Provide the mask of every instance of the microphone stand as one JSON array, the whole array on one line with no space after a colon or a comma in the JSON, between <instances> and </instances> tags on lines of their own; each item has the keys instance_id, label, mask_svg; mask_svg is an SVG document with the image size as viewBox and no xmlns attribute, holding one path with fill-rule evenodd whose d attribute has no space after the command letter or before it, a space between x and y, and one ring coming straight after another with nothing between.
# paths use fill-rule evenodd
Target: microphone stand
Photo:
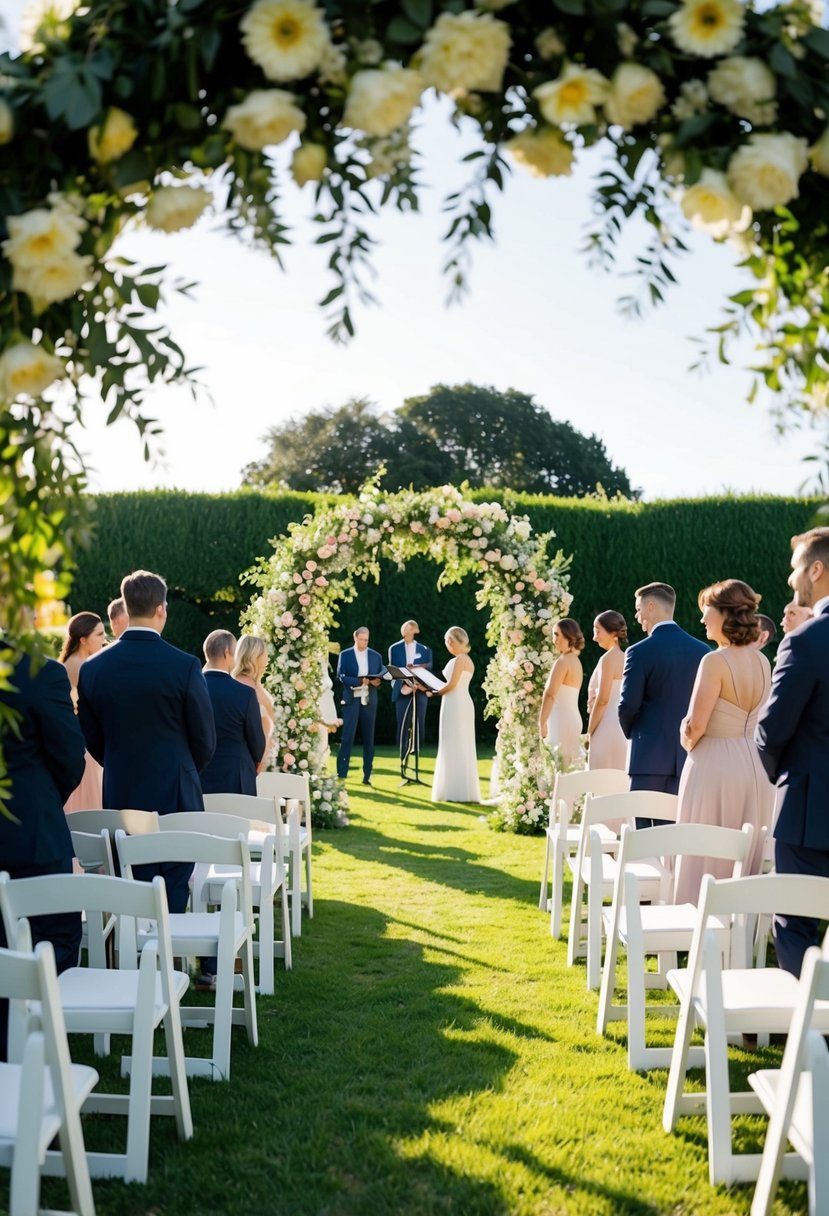
<instances>
[{"instance_id":1,"label":"microphone stand","mask_svg":"<svg viewBox=\"0 0 829 1216\"><path fill-rule=\"evenodd\" d=\"M406 684L412 689L410 698L408 736L406 749L401 759L401 785L415 784L426 785L419 777L419 728L416 699L419 691L416 679L407 679ZM408 775L409 758L414 755L414 778Z\"/></svg>"}]
</instances>

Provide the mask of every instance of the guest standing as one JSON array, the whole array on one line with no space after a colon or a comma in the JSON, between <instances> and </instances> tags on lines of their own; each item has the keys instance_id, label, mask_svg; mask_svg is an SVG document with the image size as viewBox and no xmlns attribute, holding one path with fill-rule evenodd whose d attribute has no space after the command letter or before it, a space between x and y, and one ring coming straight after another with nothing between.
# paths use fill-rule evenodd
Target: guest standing
<instances>
[{"instance_id":1,"label":"guest standing","mask_svg":"<svg viewBox=\"0 0 829 1216\"><path fill-rule=\"evenodd\" d=\"M604 652L591 676L588 687L588 736L589 740L588 769L609 769L626 770L627 744L619 723L618 709L624 661L621 643L627 639L627 627L623 615L610 609L597 616L594 622L593 637Z\"/></svg>"},{"instance_id":2,"label":"guest standing","mask_svg":"<svg viewBox=\"0 0 829 1216\"><path fill-rule=\"evenodd\" d=\"M539 732L541 737L560 758L565 767L572 767L578 760L581 750L582 721L578 704L578 697L583 678L583 670L579 655L585 644L583 633L576 620L565 618L556 622L553 628L553 642L559 654L553 665L544 689L539 716Z\"/></svg>"},{"instance_id":3,"label":"guest standing","mask_svg":"<svg viewBox=\"0 0 829 1216\"><path fill-rule=\"evenodd\" d=\"M113 639L117 641L129 626L130 623L123 597L117 597L110 602L107 611L108 618Z\"/></svg>"},{"instance_id":4,"label":"guest standing","mask_svg":"<svg viewBox=\"0 0 829 1216\"><path fill-rule=\"evenodd\" d=\"M784 635L788 635L812 617L813 613L811 607L805 604L798 603L796 599L785 605L781 619L781 623Z\"/></svg>"},{"instance_id":5,"label":"guest standing","mask_svg":"<svg viewBox=\"0 0 829 1216\"><path fill-rule=\"evenodd\" d=\"M106 643L105 627L99 615L91 612L82 612L73 616L67 623L66 633L59 660L64 665L69 679L72 701L77 713L77 690L80 667L88 659L99 653ZM79 785L71 794L64 807L66 812L102 808L102 767L87 750L84 775Z\"/></svg>"},{"instance_id":6,"label":"guest standing","mask_svg":"<svg viewBox=\"0 0 829 1216\"><path fill-rule=\"evenodd\" d=\"M763 858L763 830L770 828L775 792L764 772L753 738L759 711L768 697L771 680L769 660L755 647L760 631L756 611L760 598L742 580L728 579L703 589L698 598L706 635L719 649L704 656L699 666L687 716L681 724L681 743L689 754L680 779L677 822L706 824L738 829L749 822L754 829L752 848L743 866L743 875L759 874ZM703 875L710 872L717 880L732 876L732 862L698 857L681 857L678 864L675 895L677 902L697 902Z\"/></svg>"},{"instance_id":7,"label":"guest standing","mask_svg":"<svg viewBox=\"0 0 829 1216\"><path fill-rule=\"evenodd\" d=\"M829 658L829 528L822 527L792 538L792 572L788 581L795 594L795 605L809 607L814 616L784 638L779 647L770 696L760 715L756 735L761 759L771 780L776 782L781 799L775 830L775 867L778 873L812 874L829 878ZM778 963L786 970L799 976L805 949L819 942L819 921L813 918L775 918L774 933Z\"/></svg>"},{"instance_id":8,"label":"guest standing","mask_svg":"<svg viewBox=\"0 0 829 1216\"><path fill-rule=\"evenodd\" d=\"M199 775L203 794L231 793L255 796L257 767L262 761L265 750L265 737L259 705L255 691L230 676L235 663L236 639L228 630L215 630L208 635L203 644L205 660L204 674L216 724L216 747L211 759Z\"/></svg>"},{"instance_id":9,"label":"guest standing","mask_svg":"<svg viewBox=\"0 0 829 1216\"><path fill-rule=\"evenodd\" d=\"M412 750L419 750L425 739L425 718L429 699L427 693L423 691L412 693L411 686L402 680L393 680L392 685L392 700L395 706L397 725L397 743L402 760L409 751L412 717L412 704L414 700L416 711L414 743ZM388 651L388 662L398 667L431 669L433 660L431 648L416 640L420 632L418 622L409 619L401 627L401 641L392 644Z\"/></svg>"},{"instance_id":10,"label":"guest standing","mask_svg":"<svg viewBox=\"0 0 829 1216\"><path fill-rule=\"evenodd\" d=\"M343 780L348 774L351 751L359 724L363 750L363 785L371 785L374 751L374 736L378 699L378 691L385 669L380 653L368 647L369 629L362 625L353 634L354 646L341 652L337 669L337 680L344 686L341 700L343 728L337 760L337 774Z\"/></svg>"},{"instance_id":11,"label":"guest standing","mask_svg":"<svg viewBox=\"0 0 829 1216\"><path fill-rule=\"evenodd\" d=\"M699 663L709 651L705 645L685 632L673 621L676 593L669 584L654 582L640 588L635 592L635 616L647 637L626 649L619 703L619 720L623 734L630 742L628 769L631 790L649 790L676 794L686 755L679 738L680 723L687 711ZM653 826L654 820L637 816L636 827Z\"/></svg>"},{"instance_id":12,"label":"guest standing","mask_svg":"<svg viewBox=\"0 0 829 1216\"><path fill-rule=\"evenodd\" d=\"M326 767L330 756L329 736L335 732L344 722L338 715L327 655L323 655L320 659L321 679L321 691L316 728L318 733L317 762L322 767Z\"/></svg>"},{"instance_id":13,"label":"guest standing","mask_svg":"<svg viewBox=\"0 0 829 1216\"><path fill-rule=\"evenodd\" d=\"M268 663L267 647L261 638L251 635L242 635L236 647L232 676L235 680L253 689L258 703L265 740L264 752L257 766L257 773L266 769L272 753L275 741L275 705L272 697L262 682Z\"/></svg>"},{"instance_id":14,"label":"guest standing","mask_svg":"<svg viewBox=\"0 0 829 1216\"><path fill-rule=\"evenodd\" d=\"M442 697L439 724L439 743L432 788L432 802L444 802L481 803L475 733L475 708L468 689L475 668L469 656L469 638L465 630L455 625L445 634L445 645L452 657L443 670L446 686L434 694Z\"/></svg>"}]
</instances>

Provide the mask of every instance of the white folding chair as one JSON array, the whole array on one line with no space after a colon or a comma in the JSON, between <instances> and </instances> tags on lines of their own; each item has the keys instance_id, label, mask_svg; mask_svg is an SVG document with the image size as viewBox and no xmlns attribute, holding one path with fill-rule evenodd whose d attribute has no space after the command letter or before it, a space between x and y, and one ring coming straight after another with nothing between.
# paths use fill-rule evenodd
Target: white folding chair
<instances>
[{"instance_id":1,"label":"white folding chair","mask_svg":"<svg viewBox=\"0 0 829 1216\"><path fill-rule=\"evenodd\" d=\"M187 862L234 866L235 875L223 884L219 912L186 912L169 915L170 933L174 953L186 956L215 956L217 960L215 1003L213 1007L181 1007L181 1021L185 1028L213 1023L212 1055L208 1058L188 1056L184 1060L188 1075L206 1076L216 1081L230 1079L231 1026L244 1024L250 1046L259 1044L254 985L252 940L254 931L250 877L250 854L244 834L233 840L190 832L165 831L141 836L128 836L120 831L116 832L116 847L124 875L131 878L133 866L166 862ZM241 1008L233 1008L235 965L237 957L241 960L243 1003ZM139 931L137 946L145 951L155 940L154 925ZM167 1059L154 1058L153 1068L157 1075L166 1075Z\"/></svg>"},{"instance_id":2,"label":"white folding chair","mask_svg":"<svg viewBox=\"0 0 829 1216\"><path fill-rule=\"evenodd\" d=\"M578 846L579 826L571 824L574 802L585 794L601 795L626 792L630 781L626 773L610 769L597 769L565 773L557 772L553 792L549 802L549 822L546 831L546 847L539 894L539 909L550 912L550 933L559 938L561 931L565 859L573 856Z\"/></svg>"},{"instance_id":3,"label":"white folding chair","mask_svg":"<svg viewBox=\"0 0 829 1216\"><path fill-rule=\"evenodd\" d=\"M662 1017L676 1016L679 1007L662 1004L649 1007L646 1002L647 988L667 988L666 970L677 965L677 952L689 951L698 917L696 904L674 902L675 869L665 871L667 889L648 905L640 905L638 878L628 870L633 863L660 857L663 866L667 859L683 856L708 857L732 861L735 877L739 877L754 835L750 824L739 830L703 824L672 824L639 830L623 827L611 907L603 912L606 946L597 1019L597 1032L605 1035L609 1021L628 1020L627 1043L628 1066L632 1071L670 1066L671 1049L646 1045L646 1013L655 1013ZM627 967L627 1004L613 1004L619 946L625 946ZM659 967L657 974L646 971L646 956L658 955ZM592 853L600 851L601 841L594 835ZM727 925L722 930L727 942Z\"/></svg>"},{"instance_id":4,"label":"white folding chair","mask_svg":"<svg viewBox=\"0 0 829 1216\"><path fill-rule=\"evenodd\" d=\"M292 865L295 857L304 862L305 887L300 896L301 901L293 911L295 936L301 936L301 905L305 906L310 920L314 916L312 877L312 807L309 778L306 773L296 774L267 772L257 775L257 796L273 797L277 802L284 801L286 808L286 819L290 840ZM292 809L297 809L299 813L296 819L291 818Z\"/></svg>"},{"instance_id":5,"label":"white folding chair","mask_svg":"<svg viewBox=\"0 0 829 1216\"><path fill-rule=\"evenodd\" d=\"M99 834L105 828L113 839L115 831L120 829L130 834L142 834L159 830L159 816L157 812L130 809L118 810L103 809L72 812L66 816L71 831Z\"/></svg>"},{"instance_id":6,"label":"white folding chair","mask_svg":"<svg viewBox=\"0 0 829 1216\"><path fill-rule=\"evenodd\" d=\"M178 812L161 816L161 831L195 831L237 840L241 831L246 837L250 849L253 834L261 859L250 863L251 894L254 913L258 912L258 935L253 945L254 956L259 958L259 993L269 995L274 993L274 957L282 958L286 971L292 967L291 938L285 868L274 827L260 820L246 820L240 817L209 812ZM220 904L224 882L235 873L232 867L216 864L208 865L198 864L194 870L192 903L194 909L205 911L208 904ZM274 924L274 900L278 893L281 901L283 937L276 940Z\"/></svg>"},{"instance_id":7,"label":"white folding chair","mask_svg":"<svg viewBox=\"0 0 829 1216\"><path fill-rule=\"evenodd\" d=\"M0 1063L0 1165L11 1169L9 1216L34 1216L39 1210L41 1172L61 1172L67 1179L73 1211L78 1216L94 1216L95 1210L79 1112L99 1080L97 1072L88 1066L71 1065L61 1005L52 944L42 941L32 955L0 949L0 996L24 1005L12 1019L14 1030L9 1043L9 1063ZM49 1146L57 1135L61 1150L49 1152ZM36 1013L27 1002L36 1002ZM47 1171L47 1158L54 1168Z\"/></svg>"},{"instance_id":8,"label":"white folding chair","mask_svg":"<svg viewBox=\"0 0 829 1216\"><path fill-rule=\"evenodd\" d=\"M603 900L611 897L618 866L615 855L621 845L617 836L604 833L597 835L601 845L600 852L592 849L592 830L601 826L622 823L637 816L676 821L678 798L673 795L649 791L628 791L620 794L600 796L588 795L583 810L576 855L567 861L573 875L567 963L571 966L586 953L587 963L587 986L591 991L599 987L601 975L602 908ZM665 870L658 859L633 862L631 867L640 883L641 899L659 898L665 880ZM583 904L587 895L587 915L585 921Z\"/></svg>"},{"instance_id":9,"label":"white folding chair","mask_svg":"<svg viewBox=\"0 0 829 1216\"><path fill-rule=\"evenodd\" d=\"M743 1034L787 1033L800 995L798 980L789 973L772 967L751 968L752 954L745 937L744 918L766 913L829 918L829 878L778 874L717 881L707 874L702 885L698 919L686 969L669 971L668 980L681 1003L663 1113L663 1128L670 1133L681 1115L707 1113L709 1176L711 1184L755 1181L761 1161L760 1155L733 1153L731 1114L762 1113L762 1106L755 1092L731 1092L728 1065L728 1037ZM703 1093L686 1092L690 1040L695 1024L704 1030L706 1089ZM733 917L730 965L723 970L720 940L709 931L724 917ZM829 1007L815 1009L815 1026L822 1032L829 1031Z\"/></svg>"},{"instance_id":10,"label":"white folding chair","mask_svg":"<svg viewBox=\"0 0 829 1216\"><path fill-rule=\"evenodd\" d=\"M829 1052L825 1038L811 1027L817 1002L829 1002L829 961L816 946L805 953L801 975L799 1001L793 1015L780 1070L762 1070L749 1076L749 1082L770 1118L750 1216L769 1216L785 1160L796 1168L798 1163L809 1171L809 1216L821 1216L829 1210L829 1155L826 1151L829 1128ZM785 1154L787 1140L795 1147L796 1154Z\"/></svg>"},{"instance_id":11,"label":"white folding chair","mask_svg":"<svg viewBox=\"0 0 829 1216\"><path fill-rule=\"evenodd\" d=\"M103 920L109 913L120 917L119 969L113 970L93 965L66 969L57 979L67 1033L120 1034L132 1037L132 1055L122 1059L122 1072L127 1059L131 1060L129 1094L94 1094L86 1101L85 1111L127 1115L126 1153L86 1153L92 1177L116 1177L145 1183L148 1169L150 1114L175 1115L180 1140L192 1138L193 1130L184 1059L179 1000L188 985L188 976L174 971L165 887L159 876L151 884L98 875L56 875L13 880L0 873L0 903L8 940L24 950L31 946L28 918L45 913L85 912L89 928L90 940L89 961L103 957ZM152 1094L153 1037L156 1028L163 1026L173 1095ZM154 921L157 939L142 955L137 970L128 965L137 959L134 942L136 920Z\"/></svg>"}]
</instances>

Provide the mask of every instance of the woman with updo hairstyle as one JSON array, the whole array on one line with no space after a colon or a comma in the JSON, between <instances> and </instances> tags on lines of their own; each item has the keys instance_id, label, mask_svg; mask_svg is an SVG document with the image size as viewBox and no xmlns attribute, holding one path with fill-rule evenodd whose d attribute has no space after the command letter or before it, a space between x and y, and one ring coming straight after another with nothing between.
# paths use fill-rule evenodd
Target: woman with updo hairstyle
<instances>
[{"instance_id":1,"label":"woman with updo hairstyle","mask_svg":"<svg viewBox=\"0 0 829 1216\"><path fill-rule=\"evenodd\" d=\"M70 684L70 694L77 713L79 669L83 662L100 652L106 642L105 628L101 617L93 612L83 611L72 616L68 622L59 660L66 669ZM102 809L102 768L87 750L85 772L80 783L70 796L63 809L68 813L79 810Z\"/></svg>"},{"instance_id":2,"label":"woman with updo hairstyle","mask_svg":"<svg viewBox=\"0 0 829 1216\"><path fill-rule=\"evenodd\" d=\"M257 773L264 771L270 759L274 739L275 719L275 707L273 699L262 683L262 678L267 667L268 657L266 645L262 639L253 635L243 635L237 643L231 676L240 682L254 689L259 706L266 742L263 756L257 768Z\"/></svg>"},{"instance_id":3,"label":"woman with updo hairstyle","mask_svg":"<svg viewBox=\"0 0 829 1216\"><path fill-rule=\"evenodd\" d=\"M443 670L445 686L436 693L441 697L438 752L435 766L431 796L433 802L481 803L478 772L475 731L475 708L468 689L475 668L469 656L470 645L467 632L461 626L451 626L445 634L445 645L452 657Z\"/></svg>"},{"instance_id":4,"label":"woman with updo hairstyle","mask_svg":"<svg viewBox=\"0 0 829 1216\"><path fill-rule=\"evenodd\" d=\"M605 610L594 619L593 638L604 652L591 675L588 687L588 769L609 769L626 770L627 744L619 723L618 710L624 661L621 645L628 638L625 617L613 610Z\"/></svg>"},{"instance_id":5,"label":"woman with updo hairstyle","mask_svg":"<svg viewBox=\"0 0 829 1216\"><path fill-rule=\"evenodd\" d=\"M583 670L579 655L585 644L583 633L577 622L571 618L557 620L553 627L553 641L558 653L547 680L543 695L539 716L539 733L541 738L551 749L563 768L572 768L580 757L581 747L582 721L578 704L579 691L583 680Z\"/></svg>"},{"instance_id":6,"label":"woman with updo hairstyle","mask_svg":"<svg viewBox=\"0 0 829 1216\"><path fill-rule=\"evenodd\" d=\"M743 868L743 875L759 874L764 856L761 829L771 827L775 791L764 771L753 739L759 711L768 698L771 681L769 661L752 644L760 637L757 610L760 598L745 581L729 578L702 589L698 598L706 635L717 646L700 663L687 714L680 727L680 740L689 754L680 779L677 822L710 824L739 829L747 822L754 827L753 845ZM732 876L732 862L682 856L677 867L675 902L697 902L703 874L710 873L718 879Z\"/></svg>"}]
</instances>

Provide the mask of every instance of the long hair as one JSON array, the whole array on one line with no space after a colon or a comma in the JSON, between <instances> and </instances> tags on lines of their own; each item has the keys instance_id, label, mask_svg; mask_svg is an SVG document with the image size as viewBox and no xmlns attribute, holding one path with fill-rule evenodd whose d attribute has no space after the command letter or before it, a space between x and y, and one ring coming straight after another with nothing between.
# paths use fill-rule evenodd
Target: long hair
<instances>
[{"instance_id":1,"label":"long hair","mask_svg":"<svg viewBox=\"0 0 829 1216\"><path fill-rule=\"evenodd\" d=\"M59 659L62 664L70 657L77 652L81 640L90 636L102 621L101 617L92 612L81 612L71 617L66 626L66 633Z\"/></svg>"},{"instance_id":2,"label":"long hair","mask_svg":"<svg viewBox=\"0 0 829 1216\"><path fill-rule=\"evenodd\" d=\"M256 664L259 658L266 653L266 646L262 639L253 635L245 634L239 640L236 647L235 660L232 674L235 678L241 675L256 681Z\"/></svg>"}]
</instances>

